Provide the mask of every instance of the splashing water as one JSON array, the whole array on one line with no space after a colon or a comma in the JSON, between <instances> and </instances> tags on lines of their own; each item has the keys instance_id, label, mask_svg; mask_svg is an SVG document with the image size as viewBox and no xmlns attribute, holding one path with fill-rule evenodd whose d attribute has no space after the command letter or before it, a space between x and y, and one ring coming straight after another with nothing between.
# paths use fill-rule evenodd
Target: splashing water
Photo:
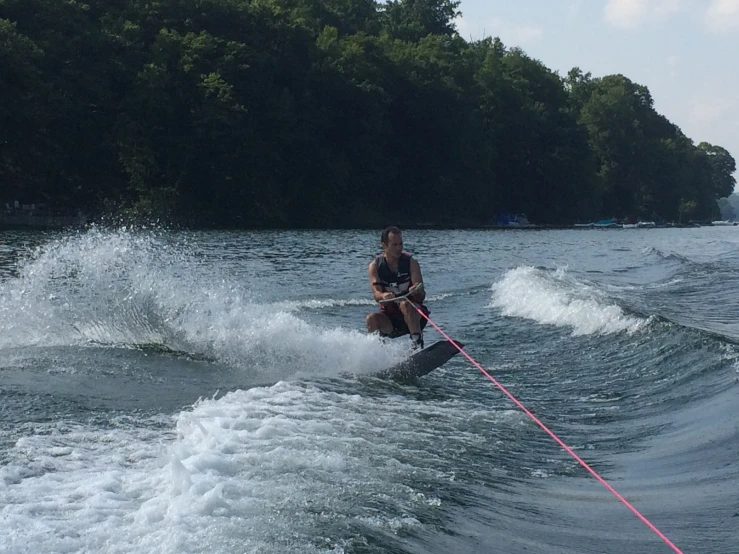
<instances>
[{"instance_id":1,"label":"splashing water","mask_svg":"<svg viewBox=\"0 0 739 554\"><path fill-rule=\"evenodd\" d=\"M505 316L529 319L539 323L573 328L573 335L611 334L625 331L634 332L640 329L646 324L646 320L626 315L618 305L611 303L594 289L586 284L573 278L563 269L552 272L527 266L508 271L500 282L494 283L492 307L500 308Z\"/></svg>"},{"instance_id":2,"label":"splashing water","mask_svg":"<svg viewBox=\"0 0 739 554\"><path fill-rule=\"evenodd\" d=\"M94 230L48 243L20 262L18 276L0 284L0 348L31 346L100 346L151 348L206 357L235 366L268 373L273 379L302 373L334 375L343 372L363 372L379 370L400 359L404 352L400 344L387 345L357 330L314 327L291 312L254 300L247 283L222 273L195 257L185 238L175 243L172 238L151 233L122 229L114 231Z\"/></svg>"}]
</instances>

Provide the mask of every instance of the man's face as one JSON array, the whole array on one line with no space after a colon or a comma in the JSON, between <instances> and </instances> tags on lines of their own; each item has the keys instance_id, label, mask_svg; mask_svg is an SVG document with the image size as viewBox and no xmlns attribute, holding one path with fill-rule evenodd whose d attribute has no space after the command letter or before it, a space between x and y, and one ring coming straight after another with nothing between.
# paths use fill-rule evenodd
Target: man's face
<instances>
[{"instance_id":1,"label":"man's face","mask_svg":"<svg viewBox=\"0 0 739 554\"><path fill-rule=\"evenodd\" d=\"M389 233L388 240L387 244L384 244L386 255L392 258L398 258L402 252L403 248L403 242L401 234L397 233Z\"/></svg>"}]
</instances>

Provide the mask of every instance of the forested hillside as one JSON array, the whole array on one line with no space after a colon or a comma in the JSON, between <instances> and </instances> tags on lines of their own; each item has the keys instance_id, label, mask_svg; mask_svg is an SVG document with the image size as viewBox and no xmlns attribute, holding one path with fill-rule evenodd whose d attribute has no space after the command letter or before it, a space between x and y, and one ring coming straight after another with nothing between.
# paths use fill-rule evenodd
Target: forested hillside
<instances>
[{"instance_id":1,"label":"forested hillside","mask_svg":"<svg viewBox=\"0 0 739 554\"><path fill-rule=\"evenodd\" d=\"M717 199L733 192L735 161L723 147L695 143L655 110L649 90L620 74L597 78L576 68L561 77L522 51L493 39L468 42L453 27L460 3L446 0L265 0L0 0L0 196L2 201L40 202L90 213L155 218L198 226L347 226L422 221L459 224L489 221L498 211L523 212L535 223L564 223L610 217L675 221L718 217Z\"/></svg>"}]
</instances>

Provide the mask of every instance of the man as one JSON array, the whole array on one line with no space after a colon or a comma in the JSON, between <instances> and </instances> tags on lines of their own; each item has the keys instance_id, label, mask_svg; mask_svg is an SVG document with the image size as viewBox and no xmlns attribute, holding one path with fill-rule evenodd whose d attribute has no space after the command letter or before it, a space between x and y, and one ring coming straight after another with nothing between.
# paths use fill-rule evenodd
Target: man
<instances>
[{"instance_id":1,"label":"man","mask_svg":"<svg viewBox=\"0 0 739 554\"><path fill-rule=\"evenodd\" d=\"M422 304L426 295L422 286L422 278L419 263L403 250L402 232L396 227L390 226L383 231L381 237L382 254L378 255L369 265L368 272L371 287L375 301L389 300L407 294L412 287L419 288L408 297L428 316L429 310ZM385 302L380 304L381 310L368 315L366 321L368 332L379 331L381 335L393 338L409 334L415 349L421 349L424 345L422 331L427 322L407 299L403 299L396 302Z\"/></svg>"}]
</instances>

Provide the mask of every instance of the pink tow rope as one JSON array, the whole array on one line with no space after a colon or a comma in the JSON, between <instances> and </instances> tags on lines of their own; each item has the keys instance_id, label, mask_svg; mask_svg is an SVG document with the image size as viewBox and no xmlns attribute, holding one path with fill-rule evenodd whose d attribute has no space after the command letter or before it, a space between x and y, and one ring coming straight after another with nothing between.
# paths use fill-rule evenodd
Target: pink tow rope
<instances>
[{"instance_id":1,"label":"pink tow rope","mask_svg":"<svg viewBox=\"0 0 739 554\"><path fill-rule=\"evenodd\" d=\"M638 518L670 547L676 553L683 554L681 550L674 544L654 525L620 494L553 432L545 425L487 371L437 325L412 301L408 300L419 313L424 318L449 342L513 402L519 408L528 416L597 480L629 509Z\"/></svg>"}]
</instances>

